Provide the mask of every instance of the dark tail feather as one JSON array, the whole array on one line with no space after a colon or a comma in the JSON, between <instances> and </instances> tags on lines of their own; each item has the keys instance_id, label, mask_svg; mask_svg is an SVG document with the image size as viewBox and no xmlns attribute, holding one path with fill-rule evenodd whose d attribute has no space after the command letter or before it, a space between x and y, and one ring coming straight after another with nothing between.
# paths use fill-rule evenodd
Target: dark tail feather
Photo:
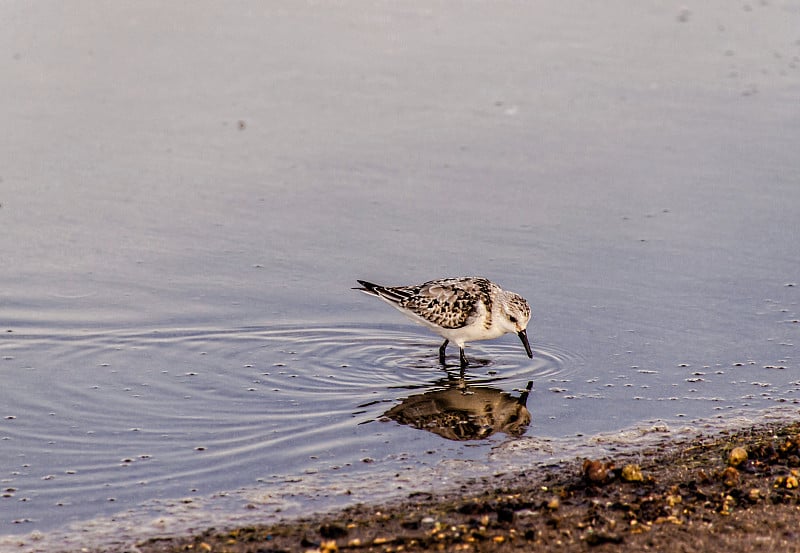
<instances>
[{"instance_id":1,"label":"dark tail feather","mask_svg":"<svg viewBox=\"0 0 800 553\"><path fill-rule=\"evenodd\" d=\"M367 281L357 280L364 288L353 288L356 290L362 291L368 294L380 297L394 303L398 303L408 298L409 294L404 288L388 287L375 284Z\"/></svg>"},{"instance_id":2,"label":"dark tail feather","mask_svg":"<svg viewBox=\"0 0 800 553\"><path fill-rule=\"evenodd\" d=\"M364 287L362 288L353 288L355 289L362 290L362 289L370 291L375 291L375 289L381 287L371 282L370 282L362 280L358 280L356 281Z\"/></svg>"},{"instance_id":3,"label":"dark tail feather","mask_svg":"<svg viewBox=\"0 0 800 553\"><path fill-rule=\"evenodd\" d=\"M370 282L361 280L357 280L358 283L362 285L362 287L355 287L351 289L362 291L374 295L378 295L377 289L381 287Z\"/></svg>"}]
</instances>

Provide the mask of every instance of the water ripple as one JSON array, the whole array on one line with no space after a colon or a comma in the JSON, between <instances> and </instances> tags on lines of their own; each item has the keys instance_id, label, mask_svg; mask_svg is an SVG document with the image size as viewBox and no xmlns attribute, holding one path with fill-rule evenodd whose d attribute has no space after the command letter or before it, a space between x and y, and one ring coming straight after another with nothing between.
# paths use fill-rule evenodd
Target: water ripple
<instances>
[{"instance_id":1,"label":"water ripple","mask_svg":"<svg viewBox=\"0 0 800 553\"><path fill-rule=\"evenodd\" d=\"M438 365L438 338L408 326L295 326L279 327L260 326L226 330L198 328L108 331L50 331L30 327L8 336L0 345L0 370L6 384L0 394L4 411L0 420L0 479L6 492L0 500L3 514L0 526L5 534L53 527L68 520L79 520L120 511L147 500L211 493L252 484L270 476L314 472L334 466L353 466L366 457L391 457L392 442L410 452L430 450L437 437L396 424L374 422L410 390L442 388L458 371L445 371ZM534 344L534 360L528 360L518 343L499 341L476 344L467 350L473 364L465 374L470 386L493 385L507 392L524 388L527 381L567 376L580 359L553 346Z\"/></svg>"}]
</instances>

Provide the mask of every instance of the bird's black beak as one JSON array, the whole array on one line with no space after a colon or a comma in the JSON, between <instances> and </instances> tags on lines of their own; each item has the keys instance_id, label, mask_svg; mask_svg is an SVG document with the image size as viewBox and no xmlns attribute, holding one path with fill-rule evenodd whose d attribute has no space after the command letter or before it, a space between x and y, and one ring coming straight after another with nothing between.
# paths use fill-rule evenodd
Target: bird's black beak
<instances>
[{"instance_id":1,"label":"bird's black beak","mask_svg":"<svg viewBox=\"0 0 800 553\"><path fill-rule=\"evenodd\" d=\"M524 346L526 352L529 358L533 358L533 354L529 342L525 328L517 333Z\"/></svg>"}]
</instances>

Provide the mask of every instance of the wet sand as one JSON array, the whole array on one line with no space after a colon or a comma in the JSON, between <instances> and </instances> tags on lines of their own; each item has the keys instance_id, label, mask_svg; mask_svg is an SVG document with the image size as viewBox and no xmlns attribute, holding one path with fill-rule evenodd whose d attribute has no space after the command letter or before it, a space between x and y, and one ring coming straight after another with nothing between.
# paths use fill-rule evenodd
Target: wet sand
<instances>
[{"instance_id":1,"label":"wet sand","mask_svg":"<svg viewBox=\"0 0 800 553\"><path fill-rule=\"evenodd\" d=\"M473 481L448 495L413 494L403 501L385 504L361 505L336 512L268 526L252 526L222 531L213 528L189 537L163 539L156 536L137 545L141 553L204 552L358 551L381 552L410 551L604 551L800 551L800 530L796 524L800 513L800 420L754 426L642 450L612 458L578 460L534 474L507 475Z\"/></svg>"}]
</instances>

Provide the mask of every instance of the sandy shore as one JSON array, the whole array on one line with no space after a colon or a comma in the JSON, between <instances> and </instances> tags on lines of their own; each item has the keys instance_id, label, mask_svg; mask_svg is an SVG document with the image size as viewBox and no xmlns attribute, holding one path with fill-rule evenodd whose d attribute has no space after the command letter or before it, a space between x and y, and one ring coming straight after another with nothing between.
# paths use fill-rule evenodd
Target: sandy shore
<instances>
[{"instance_id":1,"label":"sandy shore","mask_svg":"<svg viewBox=\"0 0 800 553\"><path fill-rule=\"evenodd\" d=\"M414 494L402 501L381 505L361 505L333 513L280 524L247 527L226 531L209 530L197 535L178 538L153 538L137 545L141 553L162 553L184 551L219 552L348 551L383 552L412 551L606 551L800 551L800 490L800 421L790 421L752 427L642 450L612 458L577 460L544 475L517 475L473 482L446 496Z\"/></svg>"}]
</instances>

